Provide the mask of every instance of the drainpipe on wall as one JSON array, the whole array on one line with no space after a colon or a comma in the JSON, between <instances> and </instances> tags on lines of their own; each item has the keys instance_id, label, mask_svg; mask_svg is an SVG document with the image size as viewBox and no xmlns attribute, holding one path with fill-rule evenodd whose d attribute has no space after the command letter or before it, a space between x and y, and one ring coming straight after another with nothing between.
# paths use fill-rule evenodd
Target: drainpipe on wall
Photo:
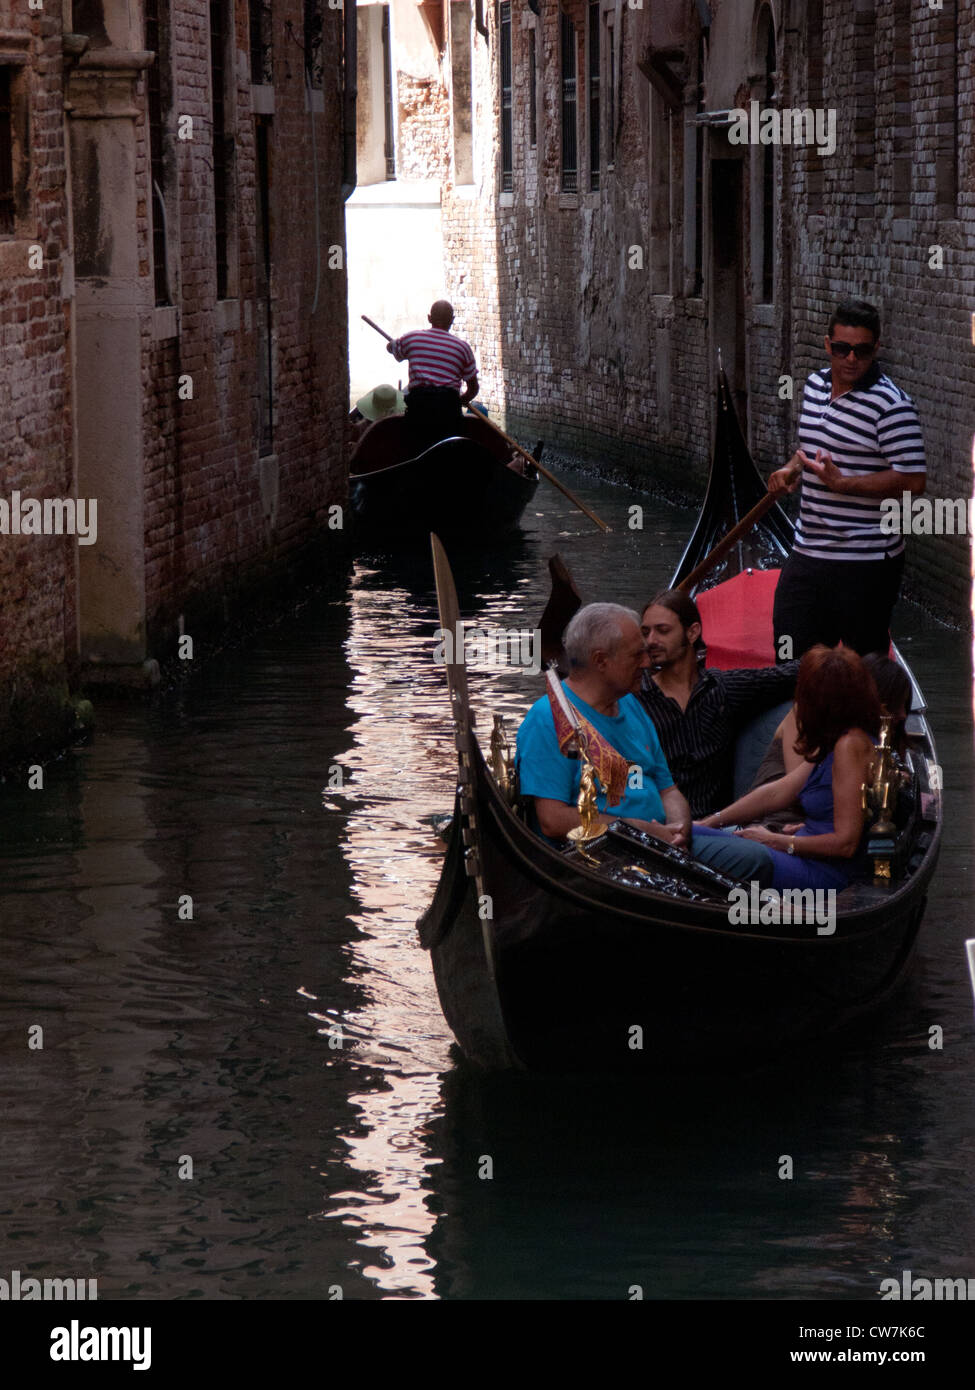
<instances>
[{"instance_id":1,"label":"drainpipe on wall","mask_svg":"<svg viewBox=\"0 0 975 1390\"><path fill-rule=\"evenodd\" d=\"M484 13L483 0L475 0L475 25L477 30L484 38L486 43L488 41L489 33L484 17Z\"/></svg>"},{"instance_id":2,"label":"drainpipe on wall","mask_svg":"<svg viewBox=\"0 0 975 1390\"><path fill-rule=\"evenodd\" d=\"M357 179L356 146L357 140L357 9L356 0L344 0L344 46L342 99L343 163L341 192L344 203L356 189Z\"/></svg>"}]
</instances>

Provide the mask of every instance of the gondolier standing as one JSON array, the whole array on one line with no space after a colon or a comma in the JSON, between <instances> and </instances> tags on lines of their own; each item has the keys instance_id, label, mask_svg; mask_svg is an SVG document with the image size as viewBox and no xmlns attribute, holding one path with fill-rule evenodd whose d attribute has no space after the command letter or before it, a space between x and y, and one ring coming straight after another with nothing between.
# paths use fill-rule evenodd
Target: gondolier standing
<instances>
[{"instance_id":1,"label":"gondolier standing","mask_svg":"<svg viewBox=\"0 0 975 1390\"><path fill-rule=\"evenodd\" d=\"M449 333L455 314L449 301L440 300L433 303L428 318L431 328L408 333L387 343L387 350L399 361L409 359L409 385L406 399L408 420L423 431L442 436L450 433L460 421L462 408L475 398L479 390L476 362L469 343Z\"/></svg>"},{"instance_id":2,"label":"gondolier standing","mask_svg":"<svg viewBox=\"0 0 975 1390\"><path fill-rule=\"evenodd\" d=\"M818 642L832 646L841 641L861 654L888 649L890 616L899 591L904 561L904 537L881 530L882 499L924 491L926 480L924 445L916 409L910 398L882 373L874 360L881 331L878 311L866 301L845 300L830 317L825 343L831 366L811 373L805 386L799 425L799 448L787 465L769 476L769 493L792 492L802 479L802 493L794 546L777 586L773 617L777 661L797 658Z\"/></svg>"}]
</instances>

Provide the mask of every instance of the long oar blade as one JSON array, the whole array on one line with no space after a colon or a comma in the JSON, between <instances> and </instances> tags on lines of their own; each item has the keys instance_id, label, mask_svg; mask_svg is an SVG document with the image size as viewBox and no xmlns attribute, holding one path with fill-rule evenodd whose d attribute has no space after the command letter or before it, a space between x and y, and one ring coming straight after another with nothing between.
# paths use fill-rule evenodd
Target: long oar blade
<instances>
[{"instance_id":1,"label":"long oar blade","mask_svg":"<svg viewBox=\"0 0 975 1390\"><path fill-rule=\"evenodd\" d=\"M463 632L460 626L459 604L451 568L444 548L439 538L431 532L431 542L436 590L441 629L441 643L444 653L448 684L455 719L460 727L462 715L464 728L469 724L468 691L464 658Z\"/></svg>"}]
</instances>

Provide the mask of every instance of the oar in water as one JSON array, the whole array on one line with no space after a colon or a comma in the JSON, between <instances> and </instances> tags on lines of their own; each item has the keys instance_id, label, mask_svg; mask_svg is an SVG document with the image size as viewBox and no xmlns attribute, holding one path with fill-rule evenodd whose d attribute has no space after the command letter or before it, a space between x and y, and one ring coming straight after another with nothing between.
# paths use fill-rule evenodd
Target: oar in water
<instances>
[{"instance_id":1,"label":"oar in water","mask_svg":"<svg viewBox=\"0 0 975 1390\"><path fill-rule=\"evenodd\" d=\"M701 579L732 549L765 514L773 506L777 499L773 494L769 493L758 502L718 543L712 550L677 586L680 590L687 592Z\"/></svg>"},{"instance_id":2,"label":"oar in water","mask_svg":"<svg viewBox=\"0 0 975 1390\"><path fill-rule=\"evenodd\" d=\"M561 491L571 502L605 532L608 532L611 528L582 503L561 481L492 421L487 420L488 424L513 448L531 463L539 474ZM389 342L393 341L391 336L365 314L360 317Z\"/></svg>"},{"instance_id":3,"label":"oar in water","mask_svg":"<svg viewBox=\"0 0 975 1390\"><path fill-rule=\"evenodd\" d=\"M561 491L571 502L605 532L609 532L611 528L574 495L562 482L510 436L492 421L486 421L509 445L531 463L536 470L548 481Z\"/></svg>"}]
</instances>

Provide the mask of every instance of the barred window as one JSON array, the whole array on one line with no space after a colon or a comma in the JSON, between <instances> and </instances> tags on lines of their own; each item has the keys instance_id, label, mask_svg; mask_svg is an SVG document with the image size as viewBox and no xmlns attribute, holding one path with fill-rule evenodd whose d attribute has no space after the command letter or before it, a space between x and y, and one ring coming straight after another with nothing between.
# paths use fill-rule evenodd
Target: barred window
<instances>
[{"instance_id":1,"label":"barred window","mask_svg":"<svg viewBox=\"0 0 975 1390\"><path fill-rule=\"evenodd\" d=\"M13 144L13 117L11 71L9 67L0 65L0 234L12 234L15 229L15 198Z\"/></svg>"},{"instance_id":2,"label":"barred window","mask_svg":"<svg viewBox=\"0 0 975 1390\"><path fill-rule=\"evenodd\" d=\"M318 89L323 85L323 15L322 0L304 0L304 46L305 64L308 71L311 87Z\"/></svg>"},{"instance_id":3,"label":"barred window","mask_svg":"<svg viewBox=\"0 0 975 1390\"><path fill-rule=\"evenodd\" d=\"M877 16L875 6L856 6L853 17L853 59L857 82L854 103L854 198L864 216L875 212L876 186L877 81L875 59Z\"/></svg>"},{"instance_id":4,"label":"barred window","mask_svg":"<svg viewBox=\"0 0 975 1390\"><path fill-rule=\"evenodd\" d=\"M513 188L512 91L511 4L505 0L500 6L499 60L500 72L500 137L501 159L501 191L510 192Z\"/></svg>"},{"instance_id":5,"label":"barred window","mask_svg":"<svg viewBox=\"0 0 975 1390\"><path fill-rule=\"evenodd\" d=\"M534 149L537 145L537 82L536 31L533 27L529 32L529 145Z\"/></svg>"},{"instance_id":6,"label":"barred window","mask_svg":"<svg viewBox=\"0 0 975 1390\"><path fill-rule=\"evenodd\" d=\"M381 37L382 41L383 73L384 128L384 145L385 177L388 182L396 179L395 142L393 120L393 89L390 20L390 5L382 5Z\"/></svg>"},{"instance_id":7,"label":"barred window","mask_svg":"<svg viewBox=\"0 0 975 1390\"><path fill-rule=\"evenodd\" d=\"M273 85L272 28L271 0L250 0L250 46L251 82L255 85Z\"/></svg>"},{"instance_id":8,"label":"barred window","mask_svg":"<svg viewBox=\"0 0 975 1390\"><path fill-rule=\"evenodd\" d=\"M823 14L823 0L808 0L806 24L807 32L807 81L808 104L814 111L825 107L824 82L826 69ZM824 159L818 146L813 142L806 148L806 175L808 206L811 213L823 212L825 169ZM907 5L914 0L906 0Z\"/></svg>"},{"instance_id":9,"label":"barred window","mask_svg":"<svg viewBox=\"0 0 975 1390\"><path fill-rule=\"evenodd\" d=\"M597 0L588 6L588 112L590 189L597 190L600 184L600 5Z\"/></svg>"},{"instance_id":10,"label":"barred window","mask_svg":"<svg viewBox=\"0 0 975 1390\"><path fill-rule=\"evenodd\" d=\"M149 135L153 258L155 300L156 306L172 304L172 288L168 271L166 227L166 200L168 180L164 140L164 105L169 93L169 16L167 0L145 0L146 48L156 55L147 72L147 107Z\"/></svg>"},{"instance_id":11,"label":"barred window","mask_svg":"<svg viewBox=\"0 0 975 1390\"><path fill-rule=\"evenodd\" d=\"M958 211L958 165L961 146L959 123L960 100L959 93L959 33L957 0L944 0L943 6L933 14L939 59L936 105L935 210L939 218L954 219Z\"/></svg>"},{"instance_id":12,"label":"barred window","mask_svg":"<svg viewBox=\"0 0 975 1390\"><path fill-rule=\"evenodd\" d=\"M232 161L232 135L229 128L227 105L227 55L230 20L229 0L210 0L210 47L212 122L212 145L215 235L215 264L217 299L225 299L229 296L230 274L230 202Z\"/></svg>"},{"instance_id":13,"label":"barred window","mask_svg":"<svg viewBox=\"0 0 975 1390\"><path fill-rule=\"evenodd\" d=\"M913 180L913 137L911 72L912 66L912 20L913 0L894 0L893 24L894 92L894 118L892 126L892 191L893 213L896 218L904 218L910 215L911 196Z\"/></svg>"},{"instance_id":14,"label":"barred window","mask_svg":"<svg viewBox=\"0 0 975 1390\"><path fill-rule=\"evenodd\" d=\"M577 84L577 51L575 30L570 17L562 12L560 16L561 125L562 145L561 174L561 187L564 192L576 192L578 188Z\"/></svg>"},{"instance_id":15,"label":"barred window","mask_svg":"<svg viewBox=\"0 0 975 1390\"><path fill-rule=\"evenodd\" d=\"M607 137L606 146L608 155L607 164L610 169L614 166L616 149L616 69L615 46L615 27L612 22L613 16L609 11L606 15L607 56L606 63L606 119Z\"/></svg>"},{"instance_id":16,"label":"barred window","mask_svg":"<svg viewBox=\"0 0 975 1390\"><path fill-rule=\"evenodd\" d=\"M256 174L255 188L256 236L256 329L258 341L257 363L258 383L257 403L258 409L258 447L261 458L272 454L274 449L274 377L271 288L272 242L270 207L271 194L272 122L269 116L256 116L255 121L255 152Z\"/></svg>"},{"instance_id":17,"label":"barred window","mask_svg":"<svg viewBox=\"0 0 975 1390\"><path fill-rule=\"evenodd\" d=\"M761 303L770 304L774 302L775 256L775 160L774 145L766 144L763 153L763 238ZM766 108L772 107L775 94L776 68L776 44L774 24L771 11L767 9L767 36L765 62L765 80L764 101Z\"/></svg>"},{"instance_id":18,"label":"barred window","mask_svg":"<svg viewBox=\"0 0 975 1390\"><path fill-rule=\"evenodd\" d=\"M699 125L694 128L694 243L692 296L699 296L703 293L704 183L705 140L703 127ZM697 113L703 113L705 109L705 83L706 49L703 35L698 38L697 63Z\"/></svg>"}]
</instances>

